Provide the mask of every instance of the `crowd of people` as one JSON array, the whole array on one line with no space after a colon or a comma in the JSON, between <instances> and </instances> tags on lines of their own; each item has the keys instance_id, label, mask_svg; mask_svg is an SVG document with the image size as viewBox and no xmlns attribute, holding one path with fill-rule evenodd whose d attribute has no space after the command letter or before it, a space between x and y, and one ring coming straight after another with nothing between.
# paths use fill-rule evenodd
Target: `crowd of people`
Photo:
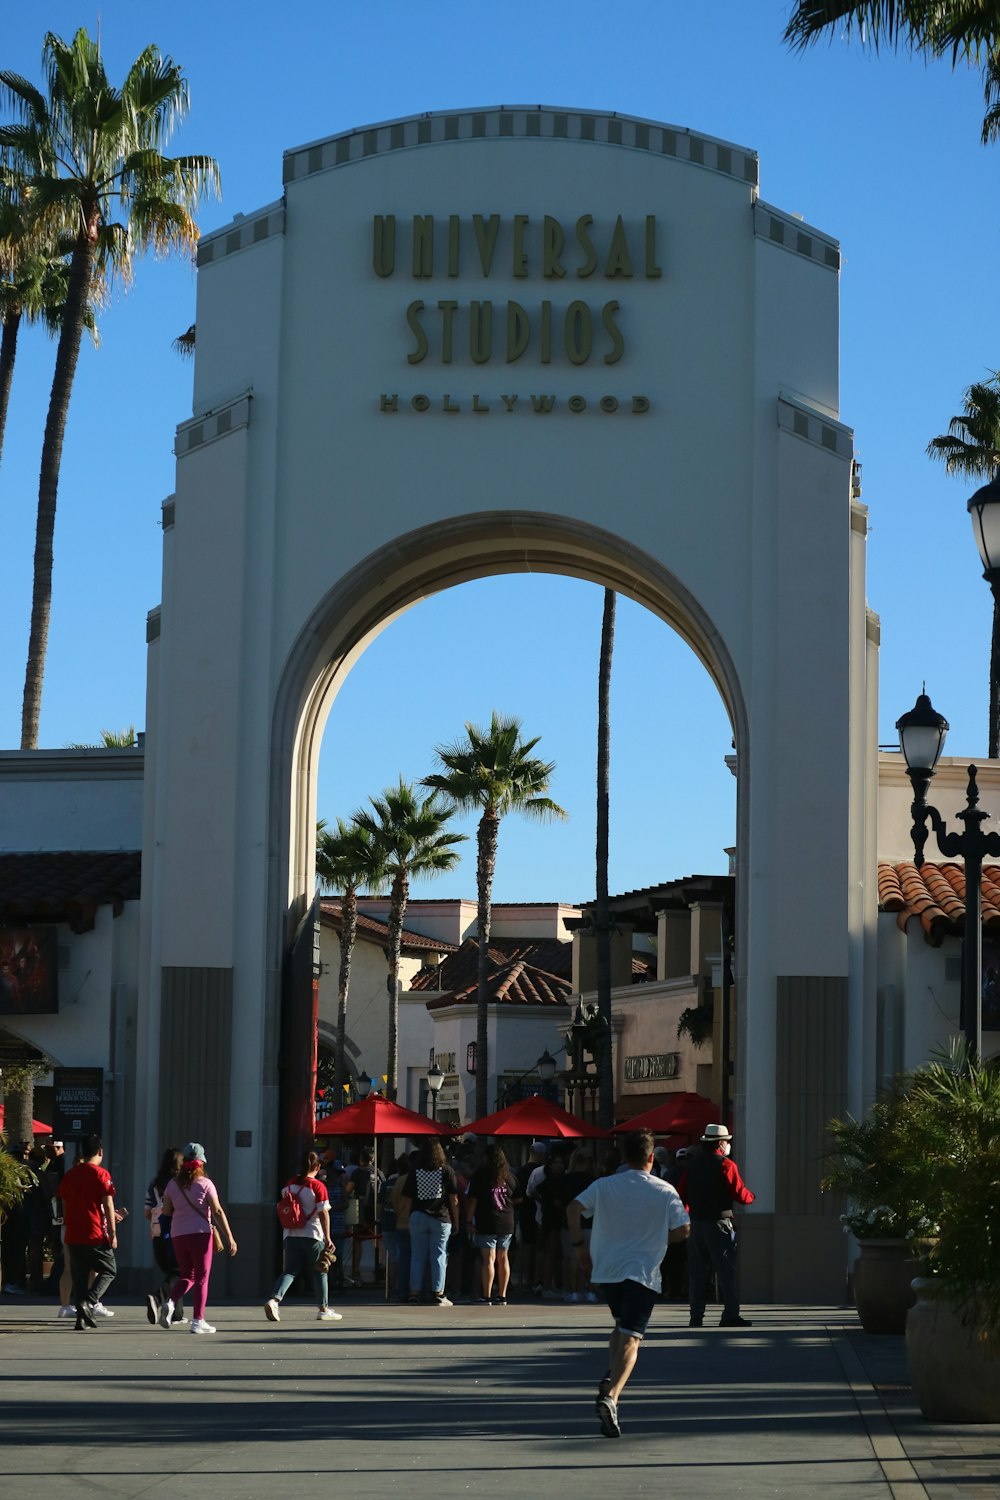
<instances>
[{"instance_id":1,"label":"crowd of people","mask_svg":"<svg viewBox=\"0 0 1000 1500\"><path fill-rule=\"evenodd\" d=\"M512 1285L512 1252L516 1246L517 1284L521 1295L572 1303L604 1301L613 1318L608 1367L598 1384L594 1408L605 1437L621 1436L618 1407L656 1303L661 1297L687 1297L690 1328L702 1328L714 1282L724 1328L748 1327L737 1298L735 1206L754 1200L730 1154L732 1135L724 1124L709 1124L697 1146L671 1153L646 1131L633 1131L598 1161L590 1146L534 1141L524 1162L512 1167L501 1145L466 1141L447 1151L433 1135L382 1173L372 1150L364 1149L355 1165L309 1150L282 1189L278 1204L283 1267L262 1309L269 1320L280 1323L282 1301L297 1282L310 1283L320 1322L340 1322L329 1295L359 1280L366 1245L384 1244L392 1293L401 1303L451 1308L457 1300L506 1307ZM33 1182L17 1213L6 1220L2 1248L5 1293L59 1289L59 1317L73 1317L76 1331L96 1328L99 1317L114 1317L103 1301L116 1276L117 1231L127 1211L118 1205L99 1136L83 1140L71 1168L59 1141L22 1152ZM205 1316L213 1253L238 1249L200 1142L166 1149L143 1204L158 1278L145 1300L149 1322L165 1331L184 1324L197 1336L217 1331ZM47 1251L52 1263L47 1283L42 1275Z\"/></svg>"}]
</instances>

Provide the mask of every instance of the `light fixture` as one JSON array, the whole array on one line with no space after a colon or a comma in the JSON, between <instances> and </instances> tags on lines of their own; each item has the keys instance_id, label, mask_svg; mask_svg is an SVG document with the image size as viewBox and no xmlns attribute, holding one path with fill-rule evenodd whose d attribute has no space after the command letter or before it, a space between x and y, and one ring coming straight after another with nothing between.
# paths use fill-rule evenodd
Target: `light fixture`
<instances>
[{"instance_id":1,"label":"light fixture","mask_svg":"<svg viewBox=\"0 0 1000 1500\"><path fill-rule=\"evenodd\" d=\"M550 1083L554 1077L557 1070L557 1065L556 1061L549 1053L546 1048L536 1065L539 1075L543 1083Z\"/></svg>"},{"instance_id":2,"label":"light fixture","mask_svg":"<svg viewBox=\"0 0 1000 1500\"><path fill-rule=\"evenodd\" d=\"M445 1075L436 1062L427 1070L426 1079L427 1086L431 1095L432 1105L432 1119L436 1121L437 1113L438 1097L444 1081Z\"/></svg>"},{"instance_id":3,"label":"light fixture","mask_svg":"<svg viewBox=\"0 0 1000 1500\"><path fill-rule=\"evenodd\" d=\"M357 1078L357 1091L360 1099L363 1100L367 1098L371 1090L373 1081L370 1075L363 1071Z\"/></svg>"},{"instance_id":4,"label":"light fixture","mask_svg":"<svg viewBox=\"0 0 1000 1500\"><path fill-rule=\"evenodd\" d=\"M909 772L928 777L932 776L942 751L949 727L948 721L934 709L929 696L923 690L916 700L914 708L900 717L896 724L901 749Z\"/></svg>"},{"instance_id":5,"label":"light fixture","mask_svg":"<svg viewBox=\"0 0 1000 1500\"><path fill-rule=\"evenodd\" d=\"M974 493L967 503L974 534L987 580L992 582L990 575L996 573L1000 567L1000 474Z\"/></svg>"}]
</instances>

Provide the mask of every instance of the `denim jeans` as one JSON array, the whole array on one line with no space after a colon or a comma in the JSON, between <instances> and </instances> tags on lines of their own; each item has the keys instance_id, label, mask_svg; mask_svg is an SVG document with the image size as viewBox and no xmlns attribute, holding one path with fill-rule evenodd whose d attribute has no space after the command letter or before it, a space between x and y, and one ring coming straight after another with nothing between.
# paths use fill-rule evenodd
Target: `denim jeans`
<instances>
[{"instance_id":1,"label":"denim jeans","mask_svg":"<svg viewBox=\"0 0 1000 1500\"><path fill-rule=\"evenodd\" d=\"M410 1214L409 1227L411 1247L410 1278L410 1296L418 1296L423 1290L425 1269L429 1260L431 1290L435 1296L443 1295L445 1288L447 1264L447 1247L451 1232L451 1221L439 1219L414 1209Z\"/></svg>"},{"instance_id":2,"label":"denim jeans","mask_svg":"<svg viewBox=\"0 0 1000 1500\"><path fill-rule=\"evenodd\" d=\"M394 1234L395 1250L394 1266L396 1277L396 1293L400 1300L407 1300L410 1289L411 1254L411 1244L409 1228L397 1228Z\"/></svg>"},{"instance_id":3,"label":"denim jeans","mask_svg":"<svg viewBox=\"0 0 1000 1500\"><path fill-rule=\"evenodd\" d=\"M716 1221L692 1220L688 1242L689 1282L689 1302L692 1316L704 1316L710 1274L714 1268L717 1278L719 1295L723 1304L723 1317L737 1318L740 1311L736 1288L736 1273L737 1251L735 1230L731 1218Z\"/></svg>"},{"instance_id":4,"label":"denim jeans","mask_svg":"<svg viewBox=\"0 0 1000 1500\"><path fill-rule=\"evenodd\" d=\"M283 1271L275 1285L271 1296L280 1302L288 1291L300 1273L311 1270L313 1274L313 1282L318 1308L326 1307L328 1300L327 1272L316 1269L316 1264L322 1252L324 1242L312 1236L286 1235L283 1240L282 1250L283 1258Z\"/></svg>"}]
</instances>

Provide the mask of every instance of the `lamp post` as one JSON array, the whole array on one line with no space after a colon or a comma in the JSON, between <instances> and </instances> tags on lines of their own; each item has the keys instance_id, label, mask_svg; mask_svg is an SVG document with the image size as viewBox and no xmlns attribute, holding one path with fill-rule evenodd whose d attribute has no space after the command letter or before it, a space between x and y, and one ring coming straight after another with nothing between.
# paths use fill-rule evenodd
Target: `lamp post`
<instances>
[{"instance_id":1,"label":"lamp post","mask_svg":"<svg viewBox=\"0 0 1000 1500\"><path fill-rule=\"evenodd\" d=\"M988 753L991 759L1000 756L1000 473L986 485L977 490L967 503L974 534L984 569L984 577L990 586L994 599L990 667L990 699Z\"/></svg>"},{"instance_id":2,"label":"lamp post","mask_svg":"<svg viewBox=\"0 0 1000 1500\"><path fill-rule=\"evenodd\" d=\"M437 1115L438 1097L444 1081L445 1076L443 1072L435 1062L428 1071L426 1077L427 1086L431 1095L432 1105L432 1120L436 1123Z\"/></svg>"},{"instance_id":3,"label":"lamp post","mask_svg":"<svg viewBox=\"0 0 1000 1500\"><path fill-rule=\"evenodd\" d=\"M547 1084L553 1080L558 1070L558 1064L546 1048L540 1058L520 1075L512 1079L508 1079L503 1088L505 1099L509 1098L510 1090L517 1084L521 1082L533 1072L537 1072L542 1083ZM497 1109L502 1108L501 1103L498 1084Z\"/></svg>"},{"instance_id":4,"label":"lamp post","mask_svg":"<svg viewBox=\"0 0 1000 1500\"><path fill-rule=\"evenodd\" d=\"M966 808L956 816L965 825L962 833L949 832L937 809L927 802L927 793L950 725L933 707L928 696L922 692L911 710L897 721L900 743L914 795L911 811L913 820L911 831L917 869L923 865L928 821L935 832L939 851L947 857L961 856L965 871L965 917L962 958L961 1019L970 1060L979 1057L981 1050L981 979L982 957L981 890L982 861L985 855L1000 855L1000 832L984 832L981 826L990 816L978 807L977 767L969 765Z\"/></svg>"},{"instance_id":5,"label":"lamp post","mask_svg":"<svg viewBox=\"0 0 1000 1500\"><path fill-rule=\"evenodd\" d=\"M373 1081L371 1076L364 1072L357 1077L357 1091L360 1101L366 1099L371 1091Z\"/></svg>"}]
</instances>

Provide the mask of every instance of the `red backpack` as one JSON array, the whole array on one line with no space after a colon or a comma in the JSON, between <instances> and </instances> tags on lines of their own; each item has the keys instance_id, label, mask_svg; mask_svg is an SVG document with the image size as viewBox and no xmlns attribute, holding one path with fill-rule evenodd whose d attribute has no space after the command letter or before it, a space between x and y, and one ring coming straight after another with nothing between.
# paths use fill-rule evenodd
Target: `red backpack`
<instances>
[{"instance_id":1,"label":"red backpack","mask_svg":"<svg viewBox=\"0 0 1000 1500\"><path fill-rule=\"evenodd\" d=\"M302 1228L311 1216L306 1214L300 1200L301 1185L289 1184L279 1200L277 1206L277 1213L282 1229L291 1230Z\"/></svg>"}]
</instances>

